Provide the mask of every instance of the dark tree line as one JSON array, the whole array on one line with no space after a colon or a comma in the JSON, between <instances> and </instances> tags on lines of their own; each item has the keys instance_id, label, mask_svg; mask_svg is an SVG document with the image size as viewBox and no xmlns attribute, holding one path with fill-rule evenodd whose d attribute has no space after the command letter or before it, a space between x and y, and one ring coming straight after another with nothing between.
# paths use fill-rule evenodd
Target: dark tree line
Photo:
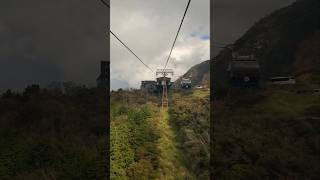
<instances>
[{"instance_id":1,"label":"dark tree line","mask_svg":"<svg viewBox=\"0 0 320 180\"><path fill-rule=\"evenodd\" d=\"M103 179L108 177L106 164L108 147L106 130L108 119L106 112L106 92L98 89L82 87L77 87L70 93L63 93L60 91L50 91L45 89L41 89L38 85L30 85L21 93L16 93L9 90L1 95L0 106L0 179L43 179L47 178L56 179Z\"/></svg>"}]
</instances>

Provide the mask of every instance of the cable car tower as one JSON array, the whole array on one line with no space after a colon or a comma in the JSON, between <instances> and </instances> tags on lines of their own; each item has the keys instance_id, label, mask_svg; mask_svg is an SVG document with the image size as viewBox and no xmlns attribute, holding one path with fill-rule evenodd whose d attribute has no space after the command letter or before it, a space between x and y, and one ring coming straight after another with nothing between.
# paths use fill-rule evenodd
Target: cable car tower
<instances>
[{"instance_id":1,"label":"cable car tower","mask_svg":"<svg viewBox=\"0 0 320 180\"><path fill-rule=\"evenodd\" d=\"M162 109L166 107L167 109L168 105L168 87L172 86L171 85L171 78L169 77L170 73L173 77L174 74L172 69L157 69L156 74L157 79L157 83L161 88L162 86ZM157 76L160 75L160 77Z\"/></svg>"}]
</instances>

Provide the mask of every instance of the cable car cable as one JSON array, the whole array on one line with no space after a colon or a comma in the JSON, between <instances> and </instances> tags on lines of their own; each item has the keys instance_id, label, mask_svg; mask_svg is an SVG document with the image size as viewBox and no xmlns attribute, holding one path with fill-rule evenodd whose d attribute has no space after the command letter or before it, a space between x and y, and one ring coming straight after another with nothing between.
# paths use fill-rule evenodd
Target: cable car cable
<instances>
[{"instance_id":1,"label":"cable car cable","mask_svg":"<svg viewBox=\"0 0 320 180\"><path fill-rule=\"evenodd\" d=\"M123 45L139 60L143 65L153 72L153 70L140 59L127 45L121 40L120 39L117 35L115 35L110 29L110 33ZM99 1L107 7L110 8L110 5L105 2L104 0L101 0Z\"/></svg>"},{"instance_id":2,"label":"cable car cable","mask_svg":"<svg viewBox=\"0 0 320 180\"><path fill-rule=\"evenodd\" d=\"M164 69L165 70L167 66L168 62L170 59L171 54L175 45L176 41L180 31L185 17L190 4L191 0L189 0L186 8L182 19L178 30L174 40L174 42L172 46L168 57L165 64Z\"/></svg>"},{"instance_id":3,"label":"cable car cable","mask_svg":"<svg viewBox=\"0 0 320 180\"><path fill-rule=\"evenodd\" d=\"M140 59L127 45L123 42L110 30L110 33L124 46L139 60L143 65L153 72L153 70Z\"/></svg>"}]
</instances>

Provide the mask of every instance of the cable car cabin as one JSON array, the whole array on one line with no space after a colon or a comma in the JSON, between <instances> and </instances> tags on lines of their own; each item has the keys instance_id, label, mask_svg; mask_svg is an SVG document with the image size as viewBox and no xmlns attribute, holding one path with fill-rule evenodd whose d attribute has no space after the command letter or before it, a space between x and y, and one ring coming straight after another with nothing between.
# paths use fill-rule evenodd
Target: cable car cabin
<instances>
[{"instance_id":1,"label":"cable car cabin","mask_svg":"<svg viewBox=\"0 0 320 180\"><path fill-rule=\"evenodd\" d=\"M228 68L229 74L229 78L231 85L236 86L256 86L259 84L260 78L260 66L258 62L254 57L253 55L249 56L243 56L233 55L233 59L229 62Z\"/></svg>"},{"instance_id":2,"label":"cable car cabin","mask_svg":"<svg viewBox=\"0 0 320 180\"><path fill-rule=\"evenodd\" d=\"M192 84L190 79L188 78L182 78L180 85L182 89L191 89L192 88Z\"/></svg>"}]
</instances>

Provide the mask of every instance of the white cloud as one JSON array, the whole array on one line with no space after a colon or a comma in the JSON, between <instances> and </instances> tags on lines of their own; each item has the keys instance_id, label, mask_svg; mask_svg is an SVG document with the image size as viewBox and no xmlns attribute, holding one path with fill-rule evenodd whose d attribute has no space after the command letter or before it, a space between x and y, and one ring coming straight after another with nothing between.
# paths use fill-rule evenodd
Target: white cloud
<instances>
[{"instance_id":1,"label":"white cloud","mask_svg":"<svg viewBox=\"0 0 320 180\"><path fill-rule=\"evenodd\" d=\"M173 1L167 0L123 0L121 1L111 0L111 30L119 36L145 63L153 69L163 68L173 42L177 30L188 0L177 0ZM209 0L199 0L191 2L189 9L174 49L168 67L174 69L177 75L181 75L187 71L190 67L199 63L209 58L209 40L201 39L201 36L209 36L209 30L210 20ZM118 42L111 36L111 79L124 81L128 83L130 87L139 88L141 80L150 80L155 79L155 74L146 68L128 51ZM191 37L192 32L196 32L198 36Z\"/></svg>"}]
</instances>

